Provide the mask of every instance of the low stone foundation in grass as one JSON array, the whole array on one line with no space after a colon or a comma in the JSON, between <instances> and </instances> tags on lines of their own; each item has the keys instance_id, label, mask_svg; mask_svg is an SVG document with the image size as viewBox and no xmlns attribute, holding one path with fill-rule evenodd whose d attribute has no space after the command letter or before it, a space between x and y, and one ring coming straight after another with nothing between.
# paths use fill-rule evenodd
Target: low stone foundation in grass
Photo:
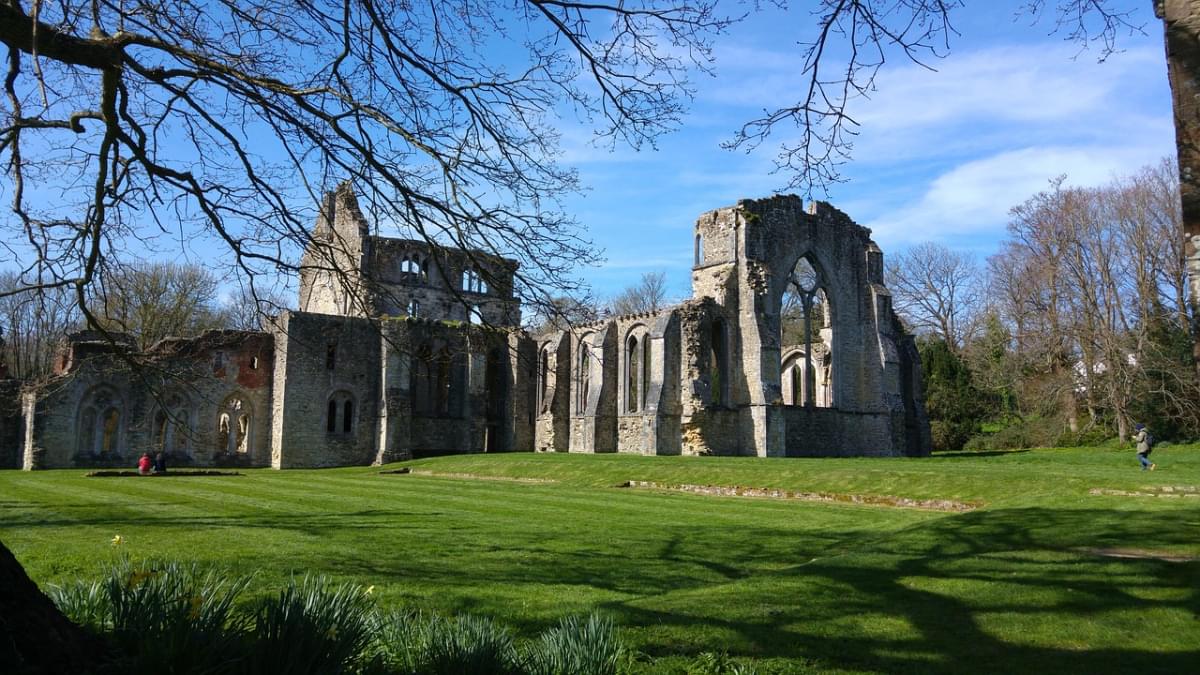
<instances>
[{"instance_id":1,"label":"low stone foundation in grass","mask_svg":"<svg viewBox=\"0 0 1200 675\"><path fill-rule=\"evenodd\" d=\"M1147 486L1134 491L1100 488L1093 488L1089 490L1089 494L1094 495L1175 498L1195 498L1200 499L1200 487L1196 486Z\"/></svg>"},{"instance_id":2,"label":"low stone foundation in grass","mask_svg":"<svg viewBox=\"0 0 1200 675\"><path fill-rule=\"evenodd\" d=\"M629 481L619 487L676 491L703 495L748 497L838 503L957 512L966 512L978 508L982 504L940 499L916 499L886 495L866 495L794 491L771 488L759 488L736 486L695 485L681 484L668 484L649 481Z\"/></svg>"},{"instance_id":3,"label":"low stone foundation in grass","mask_svg":"<svg viewBox=\"0 0 1200 675\"><path fill-rule=\"evenodd\" d=\"M440 472L404 467L399 469L379 471L380 474L399 475L412 475L445 478L472 480L497 481L536 484L552 484L560 482L554 479L519 477L481 475L468 473Z\"/></svg>"},{"instance_id":4,"label":"low stone foundation in grass","mask_svg":"<svg viewBox=\"0 0 1200 675\"><path fill-rule=\"evenodd\" d=\"M173 470L160 473L142 474L135 470L99 470L86 473L84 477L172 477L195 476L242 476L242 473L234 471L202 470Z\"/></svg>"}]
</instances>

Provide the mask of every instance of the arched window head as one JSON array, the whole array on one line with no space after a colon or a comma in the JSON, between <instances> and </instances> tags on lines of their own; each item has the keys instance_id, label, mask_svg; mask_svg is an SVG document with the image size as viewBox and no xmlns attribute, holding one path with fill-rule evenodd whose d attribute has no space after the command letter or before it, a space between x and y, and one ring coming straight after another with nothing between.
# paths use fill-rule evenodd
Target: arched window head
<instances>
[{"instance_id":1,"label":"arched window head","mask_svg":"<svg viewBox=\"0 0 1200 675\"><path fill-rule=\"evenodd\" d=\"M330 395L327 404L325 426L327 434L336 435L348 435L353 433L356 421L354 415L355 410L354 397L349 391L339 391Z\"/></svg>"},{"instance_id":2,"label":"arched window head","mask_svg":"<svg viewBox=\"0 0 1200 675\"><path fill-rule=\"evenodd\" d=\"M238 393L226 399L219 409L217 419L218 432L217 436L216 449L217 453L238 454L247 454L253 446L253 435L255 431L253 424L253 413L246 399Z\"/></svg>"},{"instance_id":3,"label":"arched window head","mask_svg":"<svg viewBox=\"0 0 1200 675\"><path fill-rule=\"evenodd\" d=\"M103 385L94 389L84 396L79 409L77 420L78 454L102 457L119 456L123 449L123 436L124 426L123 403L115 390Z\"/></svg>"}]
</instances>

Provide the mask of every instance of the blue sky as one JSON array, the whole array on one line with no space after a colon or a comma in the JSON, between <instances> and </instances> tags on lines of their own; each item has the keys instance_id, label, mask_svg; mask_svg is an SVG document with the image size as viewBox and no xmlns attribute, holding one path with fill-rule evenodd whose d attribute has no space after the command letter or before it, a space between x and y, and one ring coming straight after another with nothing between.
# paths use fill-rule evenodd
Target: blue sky
<instances>
[{"instance_id":1,"label":"blue sky","mask_svg":"<svg viewBox=\"0 0 1200 675\"><path fill-rule=\"evenodd\" d=\"M822 196L871 229L886 255L930 239L986 258L1004 236L1009 208L1048 186L1049 179L1065 173L1071 185L1096 185L1174 153L1174 136L1160 25L1145 3L1135 3L1146 35L1120 35L1120 52L1097 64L1098 54L1050 34L1049 20L1031 26L1029 17L1015 21L1011 3L974 3L956 15L950 56L933 63L936 73L897 59L884 66L871 99L854 101L849 112L862 123L852 162L841 171L847 180ZM718 41L715 77L695 76L696 97L679 131L660 139L657 151L592 148L585 131L565 130L563 160L578 167L587 192L567 204L608 259L602 266L579 271L603 298L636 281L643 272L665 271L673 298L690 295L691 227L699 213L746 198L766 196L787 184L786 177L771 173L776 148L792 131L774 137L752 154L722 150L719 144L763 109L792 102L801 85L797 41L805 37L806 15L794 9L786 17L770 12L751 17Z\"/></svg>"}]
</instances>

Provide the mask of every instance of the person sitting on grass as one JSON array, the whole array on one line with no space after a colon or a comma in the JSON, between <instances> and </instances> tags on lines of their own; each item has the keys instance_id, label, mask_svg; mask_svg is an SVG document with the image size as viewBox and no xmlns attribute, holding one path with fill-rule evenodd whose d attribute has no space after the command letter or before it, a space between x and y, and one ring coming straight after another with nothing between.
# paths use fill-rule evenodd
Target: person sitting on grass
<instances>
[{"instance_id":1,"label":"person sitting on grass","mask_svg":"<svg viewBox=\"0 0 1200 675\"><path fill-rule=\"evenodd\" d=\"M144 452L138 462L138 471L139 475L150 475L153 464L153 460L148 452Z\"/></svg>"},{"instance_id":2,"label":"person sitting on grass","mask_svg":"<svg viewBox=\"0 0 1200 675\"><path fill-rule=\"evenodd\" d=\"M1149 431L1144 424L1139 423L1135 425L1135 436L1137 457L1142 466L1142 470L1149 470L1153 471L1156 467L1156 464L1150 462L1148 457L1152 450L1153 446L1153 438Z\"/></svg>"},{"instance_id":3,"label":"person sitting on grass","mask_svg":"<svg viewBox=\"0 0 1200 675\"><path fill-rule=\"evenodd\" d=\"M158 474L165 473L167 469L165 452L159 451L155 456L153 462L153 473Z\"/></svg>"}]
</instances>

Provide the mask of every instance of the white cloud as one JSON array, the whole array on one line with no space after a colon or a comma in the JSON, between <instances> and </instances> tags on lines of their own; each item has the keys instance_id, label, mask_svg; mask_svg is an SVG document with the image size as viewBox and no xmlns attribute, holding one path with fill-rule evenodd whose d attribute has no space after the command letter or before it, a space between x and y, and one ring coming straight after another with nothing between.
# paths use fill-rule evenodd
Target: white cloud
<instances>
[{"instance_id":1,"label":"white cloud","mask_svg":"<svg viewBox=\"0 0 1200 675\"><path fill-rule=\"evenodd\" d=\"M952 238L957 235L1002 234L1008 218L1009 209L1048 187L1050 178L1066 173L1068 185L1089 186L1103 184L1118 175L1130 173L1138 167L1156 161L1159 157L1142 146L1028 147L1027 148L1005 152L959 165L935 178L917 200L876 218L868 224L882 245Z\"/></svg>"}]
</instances>

